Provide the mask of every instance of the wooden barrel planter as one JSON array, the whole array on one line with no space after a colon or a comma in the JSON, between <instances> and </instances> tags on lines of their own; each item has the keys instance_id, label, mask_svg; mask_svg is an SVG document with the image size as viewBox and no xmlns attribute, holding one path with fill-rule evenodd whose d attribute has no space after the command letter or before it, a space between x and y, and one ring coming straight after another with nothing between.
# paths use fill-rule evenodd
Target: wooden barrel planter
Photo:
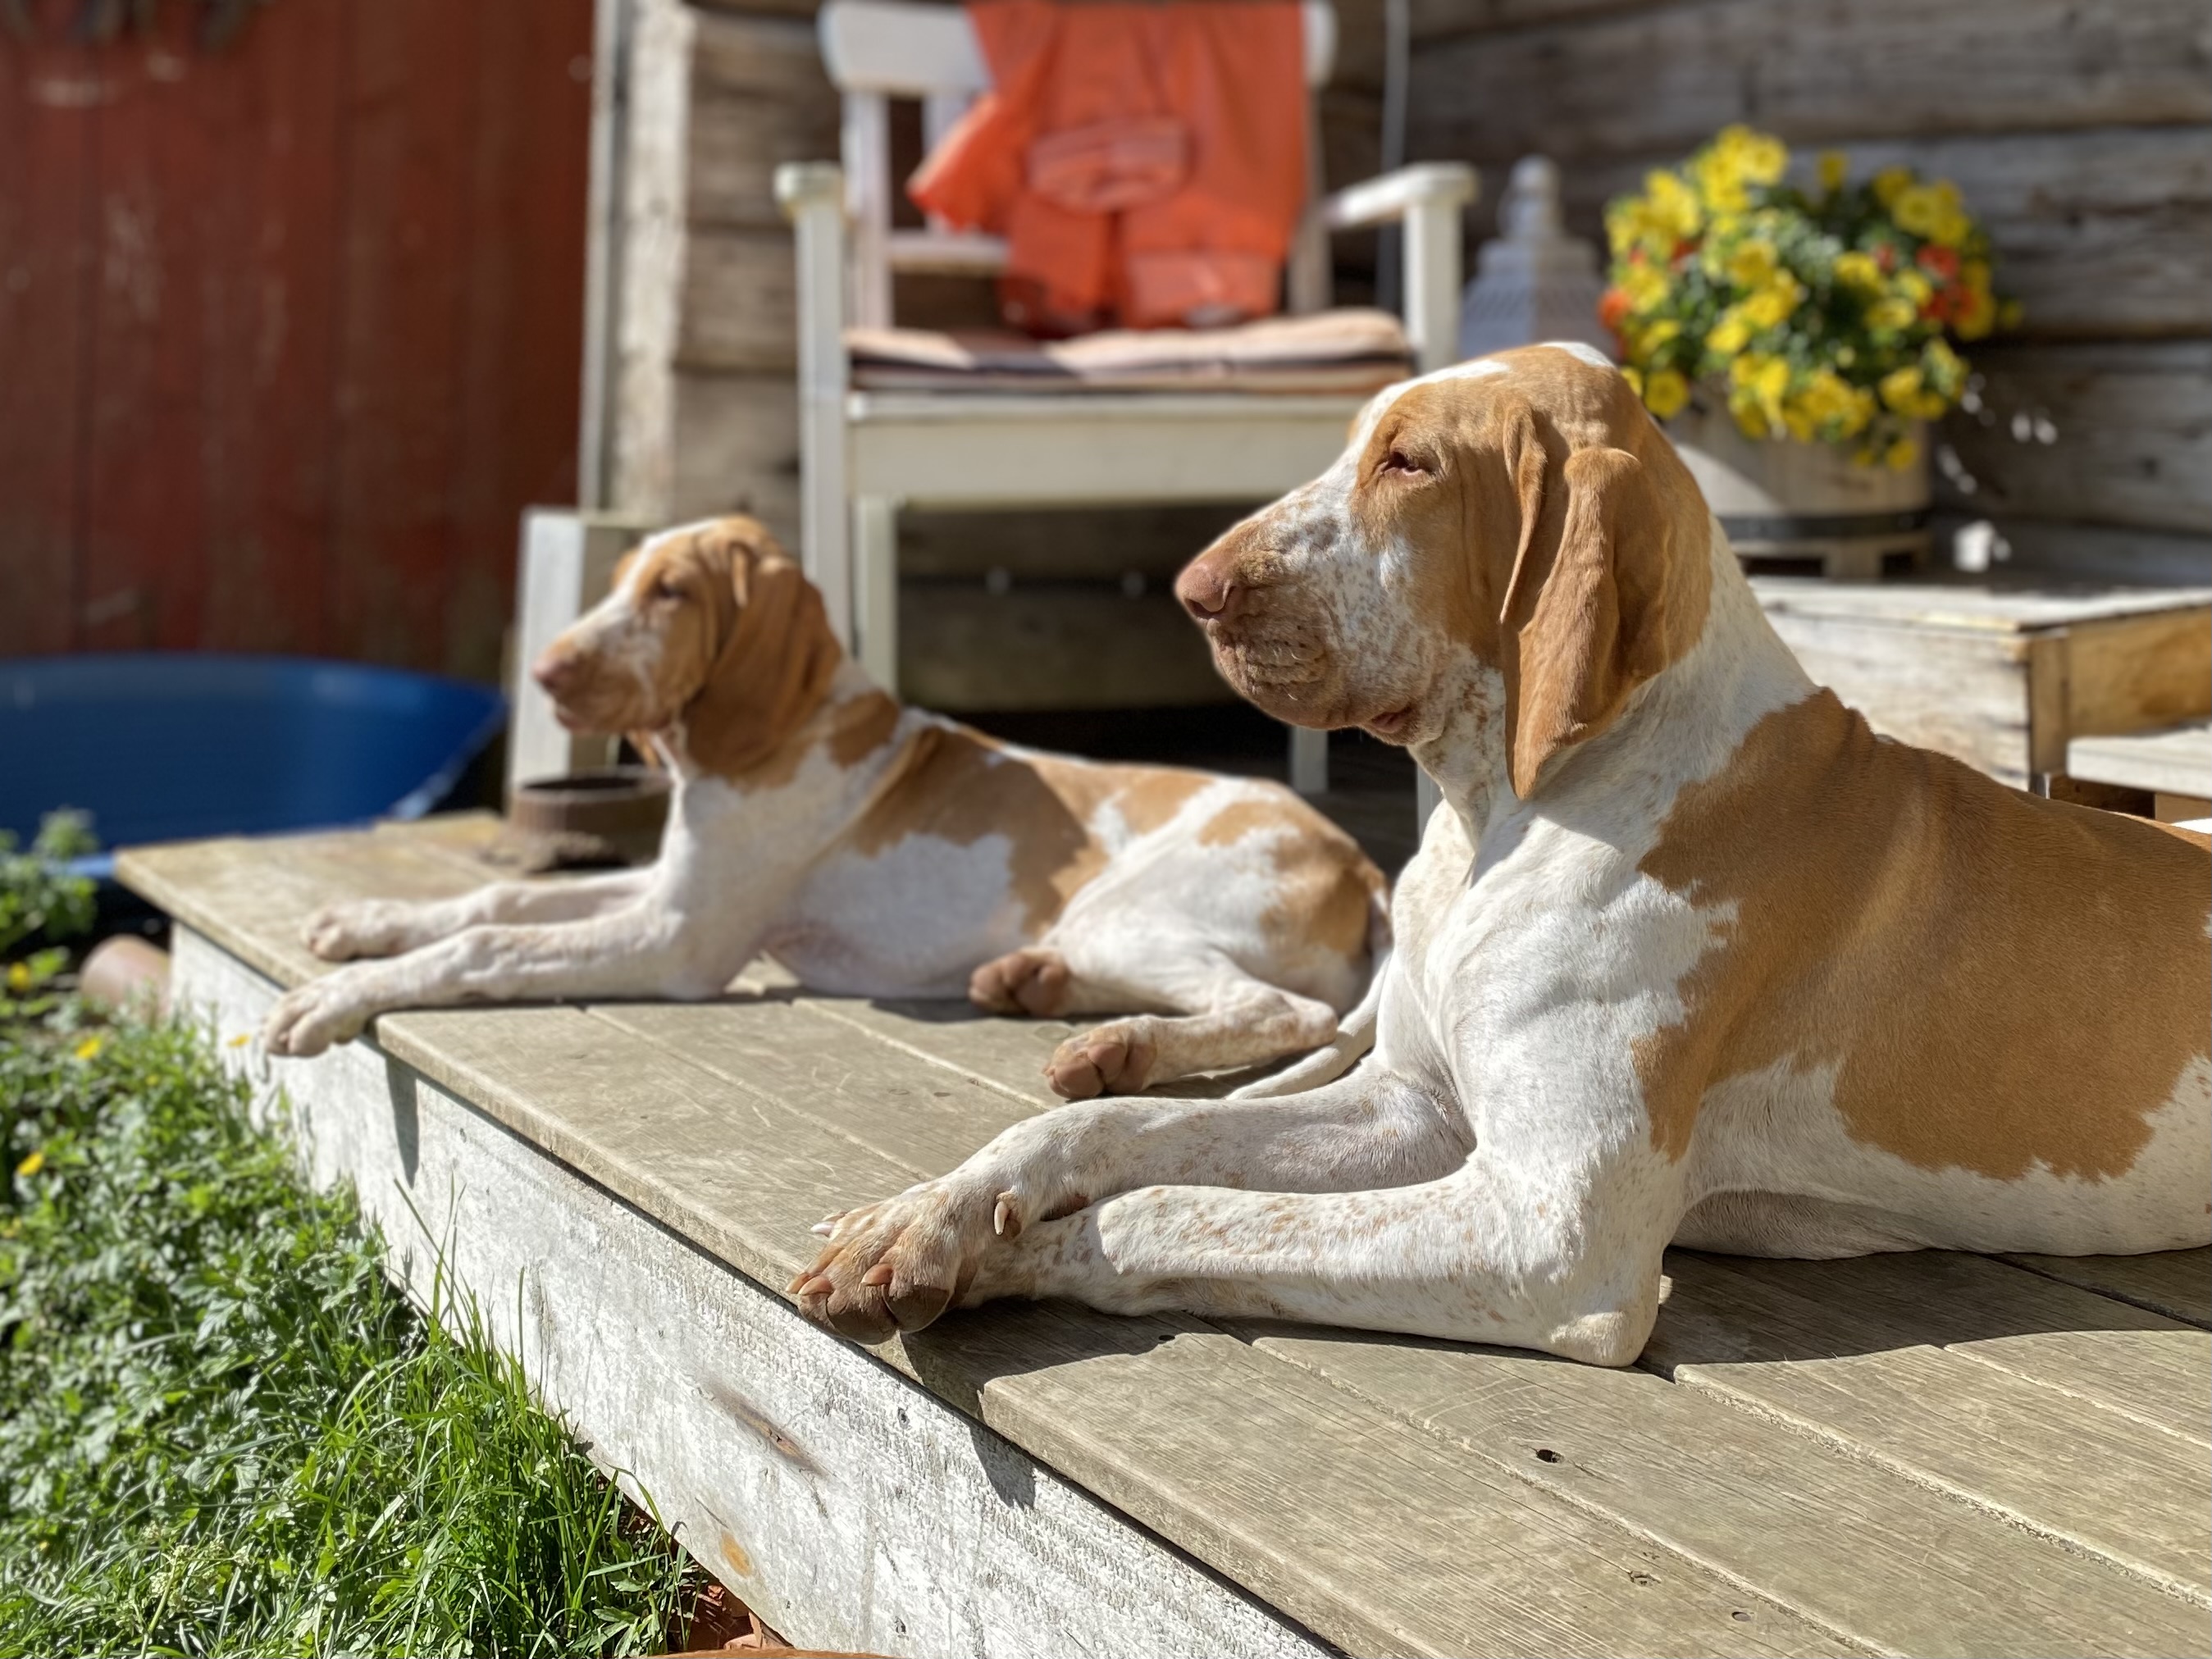
<instances>
[{"instance_id":1,"label":"wooden barrel planter","mask_svg":"<svg viewBox=\"0 0 2212 1659\"><path fill-rule=\"evenodd\" d=\"M1747 568L1761 573L1820 574L1833 579L1865 580L1909 571L1923 562L1929 551L1931 495L1924 431L1917 432L1919 459L1903 471L1856 463L1848 446L1790 440L1753 440L1744 435L1724 410L1692 405L1667 423L1666 429Z\"/></svg>"}]
</instances>

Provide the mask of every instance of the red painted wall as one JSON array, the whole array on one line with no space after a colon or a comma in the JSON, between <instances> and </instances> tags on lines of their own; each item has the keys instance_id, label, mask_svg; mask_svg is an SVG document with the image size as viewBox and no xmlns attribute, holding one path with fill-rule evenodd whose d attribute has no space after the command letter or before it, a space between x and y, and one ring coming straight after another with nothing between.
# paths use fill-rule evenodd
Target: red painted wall
<instances>
[{"instance_id":1,"label":"red painted wall","mask_svg":"<svg viewBox=\"0 0 2212 1659\"><path fill-rule=\"evenodd\" d=\"M156 647L323 653L490 678L510 608L518 515L526 503L573 501L582 324L592 0L271 0L229 48L206 52L193 41L198 4L161 0L156 33L89 46L67 36L76 0L38 0L41 27L30 45L0 35L0 654Z\"/></svg>"}]
</instances>

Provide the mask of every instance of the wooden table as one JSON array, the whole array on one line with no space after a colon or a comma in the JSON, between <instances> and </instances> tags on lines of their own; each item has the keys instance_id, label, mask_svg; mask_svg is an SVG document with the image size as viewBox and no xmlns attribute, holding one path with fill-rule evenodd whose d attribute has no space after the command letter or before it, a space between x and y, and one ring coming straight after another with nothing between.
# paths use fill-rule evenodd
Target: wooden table
<instances>
[{"instance_id":1,"label":"wooden table","mask_svg":"<svg viewBox=\"0 0 2212 1659\"><path fill-rule=\"evenodd\" d=\"M313 1175L355 1182L403 1280L425 1293L438 1255L605 1463L643 1486L693 1553L779 1629L806 1643L913 1655L1127 1653L2175 1654L2212 1644L2212 1267L2204 1251L2135 1259L1990 1259L1929 1254L1814 1265L1674 1254L1659 1328L1639 1369L1608 1372L1514 1352L1187 1317L1112 1318L1054 1304L957 1314L903 1344L864 1351L805 1324L780 1291L813 1251L811 1221L951 1166L998 1128L1050 1105L1036 1069L1065 1027L796 994L763 972L715 1004L538 1006L404 1013L317 1060L270 1065L246 1039L279 988L322 970L296 943L301 916L340 896L450 894L486 878L471 854L489 821L468 818L354 834L129 851L121 878L176 917L176 990L206 1012L232 1062L284 1087Z\"/></svg>"},{"instance_id":2,"label":"wooden table","mask_svg":"<svg viewBox=\"0 0 2212 1659\"><path fill-rule=\"evenodd\" d=\"M2112 587L2018 577L1972 577L1948 574L1895 581L1845 582L1793 577L1753 576L1752 585L1771 623L1813 677L1866 714L1876 731L1950 754L2017 787L2066 772L2069 741L2087 735L2135 733L2212 714L2212 588Z\"/></svg>"}]
</instances>

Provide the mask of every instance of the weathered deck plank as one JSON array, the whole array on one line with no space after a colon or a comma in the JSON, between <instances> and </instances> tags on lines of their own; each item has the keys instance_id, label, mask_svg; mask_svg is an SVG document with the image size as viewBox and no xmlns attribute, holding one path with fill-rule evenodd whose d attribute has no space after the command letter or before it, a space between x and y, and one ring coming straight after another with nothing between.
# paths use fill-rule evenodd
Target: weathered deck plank
<instances>
[{"instance_id":1,"label":"weathered deck plank","mask_svg":"<svg viewBox=\"0 0 2212 1659\"><path fill-rule=\"evenodd\" d=\"M2200 1249L2136 1257L2067 1257L2021 1254L2007 1255L2004 1260L2045 1276L2153 1310L2201 1328L2212 1328L2212 1250Z\"/></svg>"},{"instance_id":2,"label":"weathered deck plank","mask_svg":"<svg viewBox=\"0 0 2212 1659\"><path fill-rule=\"evenodd\" d=\"M2096 1401L1946 1348L1912 1341L1937 1322L1901 1330L1880 1304L1841 1287L1817 1301L1715 1261L1677 1254L1663 1330L1648 1360L1690 1389L1711 1392L2013 1520L2134 1569L2198 1601L2212 1601L2212 1560L2205 1554L2206 1516L2212 1512L2212 1460L2201 1437L2192 1438ZM2208 1414L2204 1379L2212 1374L2212 1338L2144 1316L2147 1329L2180 1355L2192 1355L2198 1416ZM2045 1324L2075 1318L2108 1324L2092 1299L2046 1303Z\"/></svg>"},{"instance_id":3,"label":"weathered deck plank","mask_svg":"<svg viewBox=\"0 0 2212 1659\"><path fill-rule=\"evenodd\" d=\"M810 1441L846 1436L831 1374L906 1390L940 1464L947 1424L976 1420L976 1465L946 1475L965 1492L994 1486L1011 1458L1072 1481L1053 1516L986 1517L976 1542L1046 1583L1081 1583L1088 1569L1030 1537L991 1542L998 1528L1126 1526L1133 1540L1100 1573L1184 1573L1149 1529L1326 1640L1363 1652L2193 1651L2206 1636L2207 1335L2153 1309L2185 1310L2204 1254L2099 1265L1926 1255L1816 1264L1674 1257L1674 1288L1643 1372L1608 1373L1520 1355L1285 1328L1234 1330L1191 1319L1116 1320L1055 1304L961 1314L871 1358L805 1326L772 1293L811 1253L811 1221L951 1165L1000 1128L1053 1103L1036 1070L1065 1028L805 995L766 969L716 1003L423 1012L386 1016L368 1042L277 1073L311 1093L345 1079L322 1114L415 1182L405 1121L483 1123L507 1178L606 1208L602 1249L653 1253L653 1238L743 1274L698 1325L747 1351L746 1401L789 1383L755 1439ZM202 933L199 978L232 985L230 1015L320 969L294 941L308 909L348 895L444 894L497 874L472 856L491 825L482 820L343 836L156 849L125 855L125 878ZM548 1376L614 1410L608 1456L631 1456L623 1412L652 1420L635 1455L667 1459L669 1411L620 1350L653 1292L626 1259L530 1314L560 1362ZM756 1537L731 1513L795 1475L671 1470L701 1559L771 1605L800 1581L757 1558L801 1547L781 1516ZM1268 1627L1192 1589L1195 1613L1155 1620L1158 1638L1247 1651L1304 1650L1296 1624ZM909 1650L965 1650L980 1640L974 1591L914 1583L930 1611ZM817 1593L868 1600L874 1580L846 1554ZM687 1376L718 1363L714 1342L693 1332L672 1342ZM438 1200L497 1233L500 1209L453 1190ZM905 1627L870 1601L866 1638L896 1651ZM483 1283L511 1300L527 1258L507 1251ZM919 1523L890 1489L872 1498L890 1528ZM706 1266L682 1270L693 1300L719 1297Z\"/></svg>"},{"instance_id":4,"label":"weathered deck plank","mask_svg":"<svg viewBox=\"0 0 2212 1659\"><path fill-rule=\"evenodd\" d=\"M1261 1334L1261 1348L1294 1360L1458 1447L1771 1596L1801 1614L1881 1652L1923 1653L1984 1650L2166 1652L2203 1634L2204 1613L2142 1577L2100 1564L2019 1528L1990 1524L1988 1515L1839 1446L1643 1371L1608 1371L1516 1354L1330 1333Z\"/></svg>"},{"instance_id":5,"label":"weathered deck plank","mask_svg":"<svg viewBox=\"0 0 2212 1659\"><path fill-rule=\"evenodd\" d=\"M2138 1307L2035 1276L1990 1259L1942 1253L1876 1256L1821 1264L1680 1255L1674 1257L1676 1291L1646 1352L1645 1363L1670 1373L1680 1366L1747 1361L1789 1363L1911 1346L1932 1346L2101 1405L2202 1445L2212 1436L2212 1394L2204 1334Z\"/></svg>"}]
</instances>

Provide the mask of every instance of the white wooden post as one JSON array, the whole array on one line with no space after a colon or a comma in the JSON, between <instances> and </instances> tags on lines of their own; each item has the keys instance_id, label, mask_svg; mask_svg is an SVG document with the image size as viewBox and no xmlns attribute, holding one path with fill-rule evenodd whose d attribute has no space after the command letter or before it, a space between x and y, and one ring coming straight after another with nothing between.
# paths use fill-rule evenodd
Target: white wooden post
<instances>
[{"instance_id":1,"label":"white wooden post","mask_svg":"<svg viewBox=\"0 0 2212 1659\"><path fill-rule=\"evenodd\" d=\"M897 500L889 497L863 495L851 502L857 639L854 652L863 667L879 685L896 695L898 689L898 647Z\"/></svg>"},{"instance_id":2,"label":"white wooden post","mask_svg":"<svg viewBox=\"0 0 2212 1659\"><path fill-rule=\"evenodd\" d=\"M1474 178L1467 168L1440 166L1418 170L1432 176L1410 205L1405 217L1404 258L1404 313L1419 371L1425 374L1456 362L1461 269L1461 209L1474 197Z\"/></svg>"},{"instance_id":3,"label":"white wooden post","mask_svg":"<svg viewBox=\"0 0 2212 1659\"><path fill-rule=\"evenodd\" d=\"M509 798L520 782L604 766L612 756L612 738L570 733L559 725L550 701L530 678L531 665L548 644L608 592L612 566L653 526L634 516L552 508L532 508L524 514L519 562L517 619L514 642L506 781Z\"/></svg>"},{"instance_id":4,"label":"white wooden post","mask_svg":"<svg viewBox=\"0 0 2212 1659\"><path fill-rule=\"evenodd\" d=\"M891 220L891 191L888 100L881 92L848 91L843 97L841 148L846 175L846 206L854 243L848 288L852 321L860 327L886 327L893 322L889 240Z\"/></svg>"},{"instance_id":5,"label":"white wooden post","mask_svg":"<svg viewBox=\"0 0 2212 1659\"><path fill-rule=\"evenodd\" d=\"M843 179L840 167L829 163L793 163L780 166L775 177L778 203L795 229L799 326L799 368L801 436L801 554L803 568L821 592L832 630L848 650L855 639L847 478L846 401L849 374L843 338L845 265Z\"/></svg>"}]
</instances>

